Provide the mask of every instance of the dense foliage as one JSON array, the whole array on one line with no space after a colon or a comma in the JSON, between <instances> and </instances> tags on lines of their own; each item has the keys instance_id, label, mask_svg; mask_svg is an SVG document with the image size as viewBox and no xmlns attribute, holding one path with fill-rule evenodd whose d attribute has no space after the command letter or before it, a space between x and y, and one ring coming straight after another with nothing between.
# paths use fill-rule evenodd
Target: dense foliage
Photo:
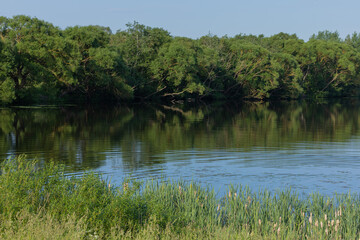
<instances>
[{"instance_id":1,"label":"dense foliage","mask_svg":"<svg viewBox=\"0 0 360 240\"><path fill-rule=\"evenodd\" d=\"M56 102L62 100L90 102L95 101L113 101L139 99L208 98L217 99L221 98L252 99L312 97L333 97L358 95L360 87L360 35L356 33L342 40L337 32L324 31L313 35L307 43L293 35L282 33L269 37L249 35L238 35L232 38L208 35L196 40L182 37L172 37L169 32L160 28L147 27L136 22L127 25L127 30L120 30L113 34L109 28L98 26L82 26L69 27L63 30L39 19L20 15L12 18L0 17L0 100L3 104L20 103L41 103Z\"/></svg>"},{"instance_id":2,"label":"dense foliage","mask_svg":"<svg viewBox=\"0 0 360 240\"><path fill-rule=\"evenodd\" d=\"M117 187L101 179L98 175L87 173L78 178L70 178L63 175L63 167L52 164L42 164L19 157L2 163L0 169L0 222L0 238L5 239L358 239L360 231L360 200L358 195L352 194L327 197L317 194L302 198L290 191L271 193L267 191L251 192L249 188L229 186L225 196L217 197L214 191L192 183L161 181L150 181L143 184L135 181L125 180L121 186Z\"/></svg>"}]
</instances>

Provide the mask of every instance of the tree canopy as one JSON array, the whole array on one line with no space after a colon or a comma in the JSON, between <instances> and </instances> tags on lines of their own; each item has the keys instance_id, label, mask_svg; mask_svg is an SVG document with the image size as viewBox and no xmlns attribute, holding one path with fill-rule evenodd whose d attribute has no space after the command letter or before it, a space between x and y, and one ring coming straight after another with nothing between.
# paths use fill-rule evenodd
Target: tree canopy
<instances>
[{"instance_id":1,"label":"tree canopy","mask_svg":"<svg viewBox=\"0 0 360 240\"><path fill-rule=\"evenodd\" d=\"M22 15L11 18L0 17L0 102L4 104L25 103L44 103L64 101L78 101L85 102L165 99L201 98L218 99L259 99L313 97L334 97L359 95L360 83L360 34L355 33L341 40L338 32L323 31L313 35L308 41L301 40L294 34L280 33L269 37L239 34L233 37L220 37L209 34L198 39L171 36L169 32L161 28L153 28L134 22L128 24L126 29L112 33L109 28L100 26L79 26L69 27L63 30L45 21Z\"/></svg>"}]
</instances>

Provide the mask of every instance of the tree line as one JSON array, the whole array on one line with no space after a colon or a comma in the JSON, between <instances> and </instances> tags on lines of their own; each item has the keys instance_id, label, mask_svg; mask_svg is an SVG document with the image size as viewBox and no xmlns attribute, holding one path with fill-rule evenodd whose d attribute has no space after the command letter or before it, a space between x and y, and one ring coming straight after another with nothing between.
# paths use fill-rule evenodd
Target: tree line
<instances>
[{"instance_id":1,"label":"tree line","mask_svg":"<svg viewBox=\"0 0 360 240\"><path fill-rule=\"evenodd\" d=\"M205 99L257 99L315 97L335 97L359 95L360 83L360 34L355 33L342 40L337 32L324 31L314 35L307 41L300 39L294 34L279 33L270 37L240 34L233 37L224 36L220 37L209 34L198 39L171 36L169 32L161 28L153 28L134 22L127 25L127 29L112 33L110 28L99 26L79 26L69 27L63 30L45 21L22 15L10 18L0 17L0 102L4 104L25 103L45 103L63 101L95 102L102 101L131 101L135 99L143 100L200 98Z\"/></svg>"}]
</instances>

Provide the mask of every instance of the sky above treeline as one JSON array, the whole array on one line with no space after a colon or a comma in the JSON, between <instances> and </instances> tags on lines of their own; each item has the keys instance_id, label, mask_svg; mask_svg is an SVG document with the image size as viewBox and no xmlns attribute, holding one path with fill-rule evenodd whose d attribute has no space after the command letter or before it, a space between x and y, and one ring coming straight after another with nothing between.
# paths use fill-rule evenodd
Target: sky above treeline
<instances>
[{"instance_id":1,"label":"sky above treeline","mask_svg":"<svg viewBox=\"0 0 360 240\"><path fill-rule=\"evenodd\" d=\"M360 32L360 1L356 0L249 0L140 0L65 0L58 1L50 0L1 0L0 16L10 17L21 14L39 18L49 22L64 29L69 26L99 25L109 27L114 31L126 29L126 23L136 21L147 26L164 28L174 36L181 36L193 38L198 38L210 33L219 36L227 35L231 37L239 33L270 36L282 32L295 34L306 41L314 33L325 30L338 31L342 37L355 32Z\"/></svg>"}]
</instances>

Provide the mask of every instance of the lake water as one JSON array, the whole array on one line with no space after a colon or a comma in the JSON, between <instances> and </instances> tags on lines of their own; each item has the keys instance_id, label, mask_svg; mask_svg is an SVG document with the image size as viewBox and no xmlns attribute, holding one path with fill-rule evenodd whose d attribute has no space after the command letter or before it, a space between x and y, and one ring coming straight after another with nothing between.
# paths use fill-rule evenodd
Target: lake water
<instances>
[{"instance_id":1,"label":"lake water","mask_svg":"<svg viewBox=\"0 0 360 240\"><path fill-rule=\"evenodd\" d=\"M146 179L165 177L175 179L194 180L204 185L208 185L220 191L230 184L248 185L254 190L266 188L273 191L290 187L301 193L319 192L325 194L355 192L360 193L360 104L357 100L345 99L338 102L330 103L286 102L266 103L190 104L169 106L142 104L130 106L102 107L54 107L6 108L0 109L0 154L3 159L10 156L25 153L31 158L37 158L43 161L53 159L57 162L64 163L68 174L80 175L84 170L93 170L102 173L114 183L121 183L122 179L130 174L133 178Z\"/></svg>"}]
</instances>

